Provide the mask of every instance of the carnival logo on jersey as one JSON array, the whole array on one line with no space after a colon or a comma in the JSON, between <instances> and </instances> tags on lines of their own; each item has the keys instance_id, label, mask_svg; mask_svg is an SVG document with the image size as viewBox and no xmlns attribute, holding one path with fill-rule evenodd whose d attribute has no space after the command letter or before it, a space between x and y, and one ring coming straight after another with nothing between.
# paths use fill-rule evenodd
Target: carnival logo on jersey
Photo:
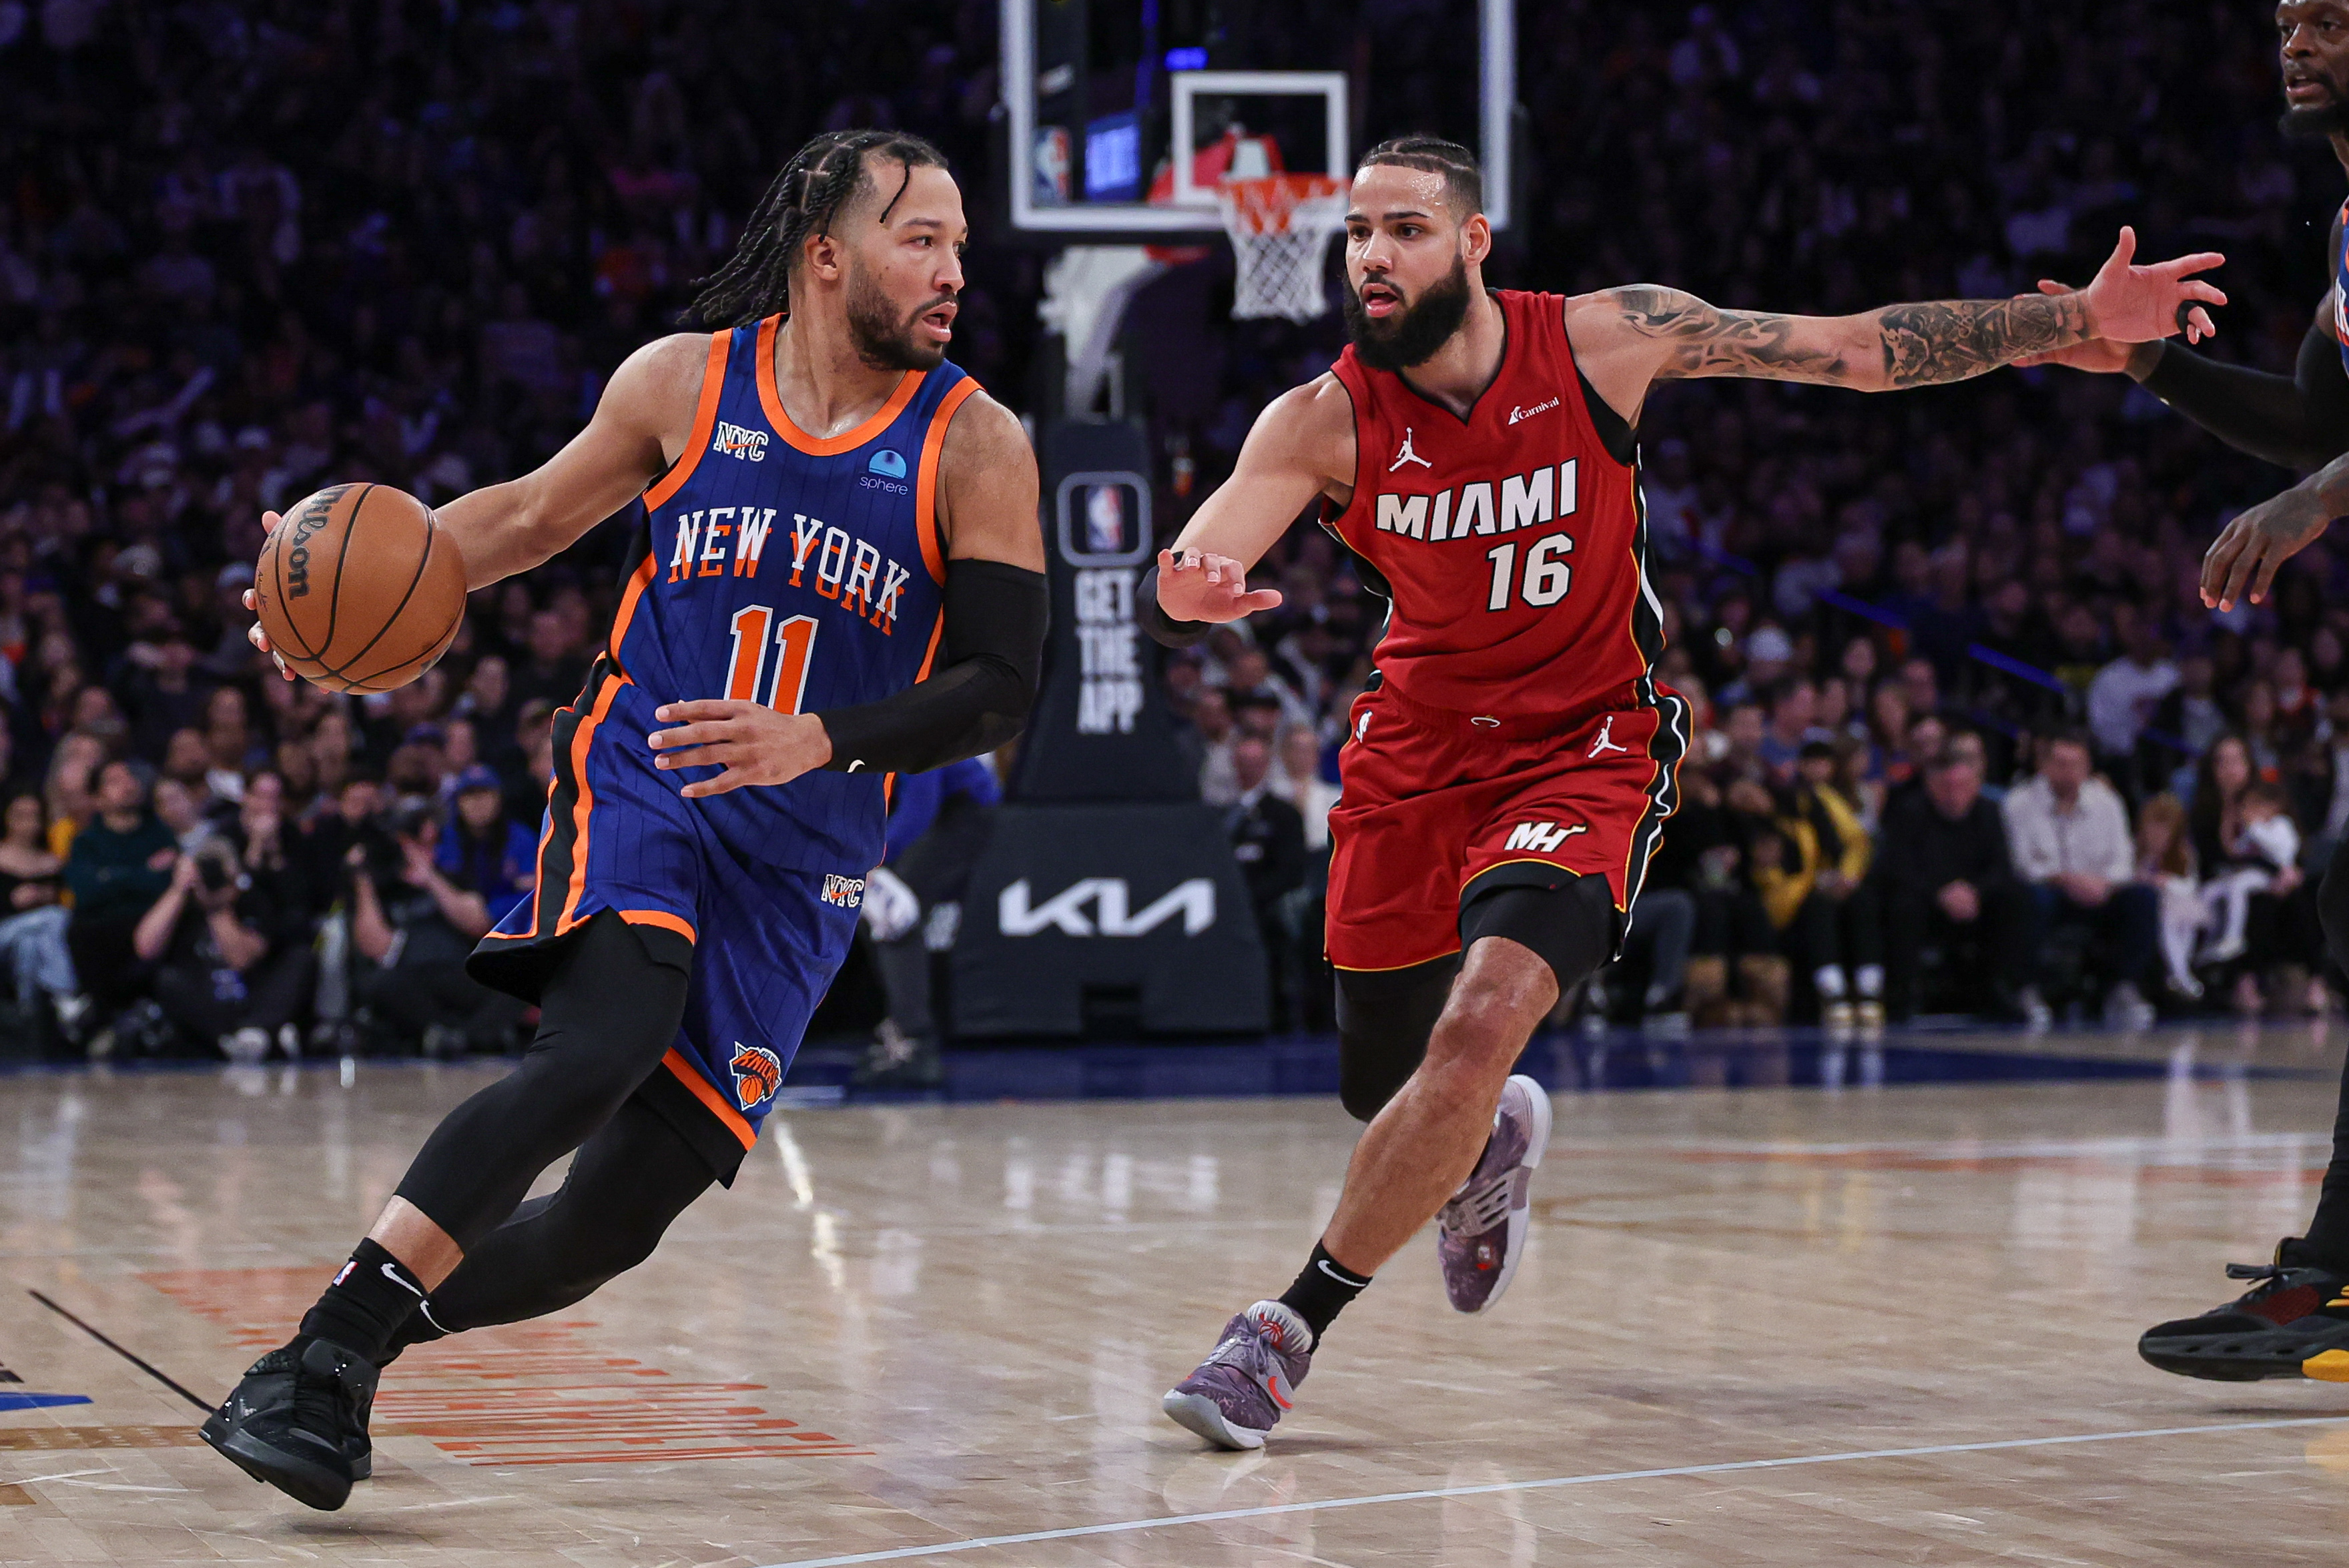
<instances>
[{"instance_id":1,"label":"carnival logo on jersey","mask_svg":"<svg viewBox=\"0 0 2349 1568\"><path fill-rule=\"evenodd\" d=\"M1433 468L1432 462L1415 453L1413 442L1413 429L1407 426L1403 440L1396 457L1387 471L1394 472L1406 463L1415 463L1423 468Z\"/></svg>"},{"instance_id":2,"label":"carnival logo on jersey","mask_svg":"<svg viewBox=\"0 0 2349 1568\"><path fill-rule=\"evenodd\" d=\"M1528 408L1513 407L1506 423L1512 427L1523 420L1559 407L1563 398L1554 396L1551 399Z\"/></svg>"},{"instance_id":3,"label":"carnival logo on jersey","mask_svg":"<svg viewBox=\"0 0 2349 1568\"><path fill-rule=\"evenodd\" d=\"M783 1063L775 1052L761 1047L746 1047L737 1040L730 1066L734 1079L737 1100L742 1110L753 1110L771 1100L780 1088L783 1075Z\"/></svg>"},{"instance_id":4,"label":"carnival logo on jersey","mask_svg":"<svg viewBox=\"0 0 2349 1568\"><path fill-rule=\"evenodd\" d=\"M861 907L865 887L865 881L827 873L824 877L821 896L823 903L830 905L853 909Z\"/></svg>"},{"instance_id":5,"label":"carnival logo on jersey","mask_svg":"<svg viewBox=\"0 0 2349 1568\"><path fill-rule=\"evenodd\" d=\"M837 601L885 634L893 634L902 591L912 579L911 570L885 556L879 548L819 519L793 512L791 526L792 562L787 587L811 586L819 596ZM774 508L729 506L675 512L672 559L665 581L675 584L727 577L755 579L778 514Z\"/></svg>"},{"instance_id":6,"label":"carnival logo on jersey","mask_svg":"<svg viewBox=\"0 0 2349 1568\"><path fill-rule=\"evenodd\" d=\"M753 430L720 420L717 425L711 450L751 462L762 461L769 438L768 432Z\"/></svg>"},{"instance_id":7,"label":"carnival logo on jersey","mask_svg":"<svg viewBox=\"0 0 2349 1568\"><path fill-rule=\"evenodd\" d=\"M1434 495L1382 493L1377 497L1376 529L1403 536L1436 542L1515 531L1573 516L1578 511L1578 459L1495 480L1481 480L1453 487Z\"/></svg>"}]
</instances>

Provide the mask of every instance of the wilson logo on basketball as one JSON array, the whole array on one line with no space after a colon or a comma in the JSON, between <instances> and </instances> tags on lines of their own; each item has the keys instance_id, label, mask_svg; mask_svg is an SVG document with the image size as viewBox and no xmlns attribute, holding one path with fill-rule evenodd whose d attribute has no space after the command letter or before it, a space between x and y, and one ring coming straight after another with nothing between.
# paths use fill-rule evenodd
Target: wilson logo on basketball
<instances>
[{"instance_id":1,"label":"wilson logo on basketball","mask_svg":"<svg viewBox=\"0 0 2349 1568\"><path fill-rule=\"evenodd\" d=\"M754 1109L772 1099L780 1088L783 1073L783 1064L776 1053L764 1047L744 1046L736 1041L736 1050L730 1065L734 1078L738 1102L744 1110Z\"/></svg>"},{"instance_id":2,"label":"wilson logo on basketball","mask_svg":"<svg viewBox=\"0 0 2349 1568\"><path fill-rule=\"evenodd\" d=\"M305 597L309 591L308 572L310 553L309 542L326 525L335 500L347 486L334 486L321 490L310 498L290 522L291 531L285 569L285 598Z\"/></svg>"}]
</instances>

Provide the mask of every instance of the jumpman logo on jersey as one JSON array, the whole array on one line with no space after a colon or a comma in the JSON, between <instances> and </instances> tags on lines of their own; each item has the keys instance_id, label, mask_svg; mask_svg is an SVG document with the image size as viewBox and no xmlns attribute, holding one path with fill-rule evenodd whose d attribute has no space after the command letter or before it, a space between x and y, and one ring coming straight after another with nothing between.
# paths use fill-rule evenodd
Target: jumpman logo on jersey
<instances>
[{"instance_id":1,"label":"jumpman logo on jersey","mask_svg":"<svg viewBox=\"0 0 2349 1568\"><path fill-rule=\"evenodd\" d=\"M1394 460L1390 466L1389 472L1394 472L1406 463L1416 463L1424 468L1432 468L1432 463L1416 453L1413 448L1412 428L1407 427L1402 446Z\"/></svg>"},{"instance_id":2,"label":"jumpman logo on jersey","mask_svg":"<svg viewBox=\"0 0 2349 1568\"><path fill-rule=\"evenodd\" d=\"M1606 718L1593 745L1587 754L1587 758L1595 758L1605 751L1628 752L1629 748L1615 742L1611 739L1612 715Z\"/></svg>"}]
</instances>

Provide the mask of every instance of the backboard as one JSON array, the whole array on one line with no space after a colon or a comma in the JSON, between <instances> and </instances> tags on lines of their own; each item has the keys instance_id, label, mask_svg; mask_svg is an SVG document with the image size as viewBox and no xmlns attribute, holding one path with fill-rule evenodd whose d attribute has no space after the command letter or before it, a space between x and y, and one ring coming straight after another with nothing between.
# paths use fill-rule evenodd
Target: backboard
<instances>
[{"instance_id":1,"label":"backboard","mask_svg":"<svg viewBox=\"0 0 2349 1568\"><path fill-rule=\"evenodd\" d=\"M1219 232L1215 182L1276 172L1352 174L1351 158L1383 139L1413 132L1444 136L1474 148L1485 166L1488 216L1497 229L1511 220L1510 129L1516 98L1515 0L1433 0L1380 7L1358 28L1312 30L1290 8L1263 0L999 0L1010 223L1036 238L1099 244Z\"/></svg>"}]
</instances>

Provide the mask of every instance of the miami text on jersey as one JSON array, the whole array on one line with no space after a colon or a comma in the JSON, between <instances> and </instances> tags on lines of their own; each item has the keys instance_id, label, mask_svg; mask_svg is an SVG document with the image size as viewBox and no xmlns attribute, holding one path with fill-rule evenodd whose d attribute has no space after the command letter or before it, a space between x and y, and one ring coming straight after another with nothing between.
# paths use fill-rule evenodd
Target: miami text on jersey
<instances>
[{"instance_id":1,"label":"miami text on jersey","mask_svg":"<svg viewBox=\"0 0 2349 1568\"><path fill-rule=\"evenodd\" d=\"M1471 481L1433 494L1379 493L1376 498L1376 529L1403 537L1435 542L1508 532L1569 517L1578 511L1578 459L1499 480Z\"/></svg>"}]
</instances>

